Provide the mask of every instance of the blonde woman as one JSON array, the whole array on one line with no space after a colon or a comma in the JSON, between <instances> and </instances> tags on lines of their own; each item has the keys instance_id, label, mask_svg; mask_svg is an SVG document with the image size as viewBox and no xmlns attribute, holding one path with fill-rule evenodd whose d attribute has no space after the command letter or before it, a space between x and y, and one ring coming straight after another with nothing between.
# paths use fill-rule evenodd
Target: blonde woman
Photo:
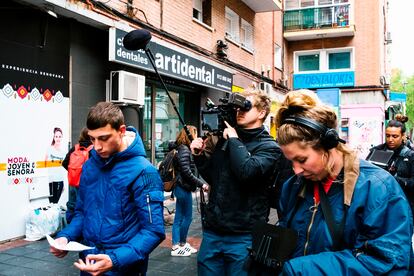
<instances>
[{"instance_id":1,"label":"blonde woman","mask_svg":"<svg viewBox=\"0 0 414 276\"><path fill-rule=\"evenodd\" d=\"M363 160L359 160L354 152L344 145L335 130L337 126L337 117L333 109L322 104L313 92L301 90L288 93L279 110L276 119L278 130L278 141L285 156L292 161L294 171L296 175L284 184L280 202L282 213L281 226L293 228L298 234L298 243L291 259L283 264L283 275L378 275L387 274L410 275L409 268L413 254L411 245L412 227L412 215L407 200L395 179L387 172ZM329 213L325 210L329 210L333 221L329 222Z\"/></svg>"}]
</instances>

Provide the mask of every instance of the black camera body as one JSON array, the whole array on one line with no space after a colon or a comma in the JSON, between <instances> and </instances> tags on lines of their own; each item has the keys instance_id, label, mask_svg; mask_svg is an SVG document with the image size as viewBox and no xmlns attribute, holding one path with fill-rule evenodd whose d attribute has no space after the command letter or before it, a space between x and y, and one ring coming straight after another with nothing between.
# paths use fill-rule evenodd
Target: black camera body
<instances>
[{"instance_id":1,"label":"black camera body","mask_svg":"<svg viewBox=\"0 0 414 276\"><path fill-rule=\"evenodd\" d=\"M225 121L234 127L237 123L237 110L248 111L252 108L252 103L243 96L243 95L235 93L231 93L226 96L228 97L220 98L219 100L222 104L216 106L210 99L207 99L206 104L206 108L201 110L202 129L209 132L213 134L221 134L226 127L224 121Z\"/></svg>"}]
</instances>

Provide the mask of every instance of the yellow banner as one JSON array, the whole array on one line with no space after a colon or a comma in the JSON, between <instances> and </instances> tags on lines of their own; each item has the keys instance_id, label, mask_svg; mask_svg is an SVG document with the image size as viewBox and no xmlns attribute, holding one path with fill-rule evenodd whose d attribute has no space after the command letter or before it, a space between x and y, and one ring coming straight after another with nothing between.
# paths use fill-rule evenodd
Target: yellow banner
<instances>
[{"instance_id":1,"label":"yellow banner","mask_svg":"<svg viewBox=\"0 0 414 276\"><path fill-rule=\"evenodd\" d=\"M36 168L45 168L58 167L62 166L62 161L56 160L54 161L36 161ZM0 171L5 171L7 168L7 163L0 163Z\"/></svg>"},{"instance_id":2,"label":"yellow banner","mask_svg":"<svg viewBox=\"0 0 414 276\"><path fill-rule=\"evenodd\" d=\"M62 161L56 160L52 161L37 161L36 164L36 168L45 168L56 167L60 167L62 165Z\"/></svg>"}]
</instances>

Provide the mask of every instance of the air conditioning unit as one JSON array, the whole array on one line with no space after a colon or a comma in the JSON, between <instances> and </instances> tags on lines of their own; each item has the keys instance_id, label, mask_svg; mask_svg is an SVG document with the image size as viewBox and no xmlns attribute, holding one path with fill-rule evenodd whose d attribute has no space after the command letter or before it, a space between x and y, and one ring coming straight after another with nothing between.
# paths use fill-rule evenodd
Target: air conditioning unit
<instances>
[{"instance_id":1,"label":"air conditioning unit","mask_svg":"<svg viewBox=\"0 0 414 276\"><path fill-rule=\"evenodd\" d=\"M272 90L272 85L270 83L264 82L260 82L259 85L259 89L260 91L265 93L269 95Z\"/></svg>"},{"instance_id":2,"label":"air conditioning unit","mask_svg":"<svg viewBox=\"0 0 414 276\"><path fill-rule=\"evenodd\" d=\"M110 80L110 93L109 97L111 102L120 103L126 103L139 105L143 106L145 102L144 103L145 91L145 76L132 73L125 71L111 71Z\"/></svg>"}]
</instances>

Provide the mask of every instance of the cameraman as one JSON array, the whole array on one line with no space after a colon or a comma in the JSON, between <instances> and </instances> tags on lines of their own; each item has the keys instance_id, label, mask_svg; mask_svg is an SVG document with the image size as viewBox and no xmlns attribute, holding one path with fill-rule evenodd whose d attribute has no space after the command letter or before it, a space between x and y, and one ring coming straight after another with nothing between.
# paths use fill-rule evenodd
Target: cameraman
<instances>
[{"instance_id":1,"label":"cameraman","mask_svg":"<svg viewBox=\"0 0 414 276\"><path fill-rule=\"evenodd\" d=\"M202 215L203 231L203 238L198 257L198 275L248 275L243 268L243 264L249 254L247 248L252 246L252 238L251 234L253 225L259 221L267 221L269 213L269 205L266 192L267 180L270 176L274 165L281 153L275 141L264 128L263 123L270 111L270 99L265 95L256 91L242 93L251 102L252 108L248 111L237 110L237 126L233 127L226 122L226 127L211 154L207 154L208 150L204 151L206 142L200 138L194 139L190 146L200 173L210 186L209 201Z\"/></svg>"},{"instance_id":2,"label":"cameraman","mask_svg":"<svg viewBox=\"0 0 414 276\"><path fill-rule=\"evenodd\" d=\"M400 185L404 192L410 204L412 211L414 211L414 152L404 144L404 138L406 130L405 123L409 118L400 114L397 114L394 120L389 121L386 128L386 143L377 146L372 148L367 158L368 160L374 149L381 150L389 150L394 151L394 153L389 164L390 164L387 170L391 173Z\"/></svg>"}]
</instances>

